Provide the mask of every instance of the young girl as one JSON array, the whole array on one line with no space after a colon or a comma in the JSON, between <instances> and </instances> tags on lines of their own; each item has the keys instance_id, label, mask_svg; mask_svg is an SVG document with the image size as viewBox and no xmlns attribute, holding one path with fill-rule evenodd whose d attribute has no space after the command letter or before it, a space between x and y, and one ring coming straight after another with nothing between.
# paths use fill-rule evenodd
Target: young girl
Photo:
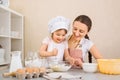
<instances>
[{"instance_id":1,"label":"young girl","mask_svg":"<svg viewBox=\"0 0 120 80\"><path fill-rule=\"evenodd\" d=\"M68 49L68 43L65 38L66 38L66 35L68 31L70 24L69 20L61 16L58 16L54 18L49 22L48 27L50 34L50 36L45 38L42 42L42 44L40 48L40 56L42 57L46 57L48 61L53 60L59 61L63 61L64 59L67 60L72 64L74 63L74 59L73 58L69 56Z\"/></svg>"}]
</instances>

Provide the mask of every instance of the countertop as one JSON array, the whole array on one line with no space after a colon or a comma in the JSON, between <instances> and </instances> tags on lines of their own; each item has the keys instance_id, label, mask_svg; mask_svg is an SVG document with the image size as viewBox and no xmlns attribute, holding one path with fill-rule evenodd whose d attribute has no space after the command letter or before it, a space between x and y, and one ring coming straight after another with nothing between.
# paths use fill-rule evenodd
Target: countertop
<instances>
[{"instance_id":1,"label":"countertop","mask_svg":"<svg viewBox=\"0 0 120 80\"><path fill-rule=\"evenodd\" d=\"M83 78L79 79L76 80L120 80L120 75L111 75L103 74L98 72L94 73L89 73L85 72L81 69L71 69L68 71L63 73L68 73L74 76L80 76ZM1 70L0 73L0 80L20 80L14 77L10 77L4 78L2 75L3 73L8 72L8 69L4 69L6 70ZM35 78L33 79L23 79L26 80L47 80L43 78ZM69 80L68 78L67 80ZM70 80L71 80L71 79L70 78Z\"/></svg>"}]
</instances>

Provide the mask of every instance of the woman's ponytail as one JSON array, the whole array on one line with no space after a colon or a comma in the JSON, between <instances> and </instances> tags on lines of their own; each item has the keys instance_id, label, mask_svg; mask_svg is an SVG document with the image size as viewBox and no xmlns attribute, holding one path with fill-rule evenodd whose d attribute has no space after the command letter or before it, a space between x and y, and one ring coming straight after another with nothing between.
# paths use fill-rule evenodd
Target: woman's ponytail
<instances>
[{"instance_id":1,"label":"woman's ponytail","mask_svg":"<svg viewBox=\"0 0 120 80\"><path fill-rule=\"evenodd\" d=\"M88 53L88 57L89 63L92 63L92 56L89 50ZM85 38L89 40L89 37L86 33Z\"/></svg>"}]
</instances>

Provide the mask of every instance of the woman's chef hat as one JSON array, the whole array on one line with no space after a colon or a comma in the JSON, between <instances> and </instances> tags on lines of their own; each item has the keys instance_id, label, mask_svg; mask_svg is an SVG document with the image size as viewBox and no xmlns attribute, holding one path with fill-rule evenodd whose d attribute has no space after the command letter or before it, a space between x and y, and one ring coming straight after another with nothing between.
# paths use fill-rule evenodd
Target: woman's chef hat
<instances>
[{"instance_id":1,"label":"woman's chef hat","mask_svg":"<svg viewBox=\"0 0 120 80\"><path fill-rule=\"evenodd\" d=\"M50 33L52 33L59 29L64 29L68 31L70 24L70 23L69 19L66 19L66 18L62 16L58 16L49 21L48 25L48 29Z\"/></svg>"}]
</instances>

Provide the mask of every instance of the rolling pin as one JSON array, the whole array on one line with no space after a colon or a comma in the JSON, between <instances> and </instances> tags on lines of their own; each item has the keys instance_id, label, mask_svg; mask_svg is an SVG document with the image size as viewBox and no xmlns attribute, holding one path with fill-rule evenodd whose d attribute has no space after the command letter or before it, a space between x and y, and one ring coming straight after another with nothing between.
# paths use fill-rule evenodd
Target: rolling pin
<instances>
[{"instance_id":1,"label":"rolling pin","mask_svg":"<svg viewBox=\"0 0 120 80\"><path fill-rule=\"evenodd\" d=\"M7 77L14 76L12 77L16 76L16 72L12 72L8 73L3 73L3 77Z\"/></svg>"}]
</instances>

